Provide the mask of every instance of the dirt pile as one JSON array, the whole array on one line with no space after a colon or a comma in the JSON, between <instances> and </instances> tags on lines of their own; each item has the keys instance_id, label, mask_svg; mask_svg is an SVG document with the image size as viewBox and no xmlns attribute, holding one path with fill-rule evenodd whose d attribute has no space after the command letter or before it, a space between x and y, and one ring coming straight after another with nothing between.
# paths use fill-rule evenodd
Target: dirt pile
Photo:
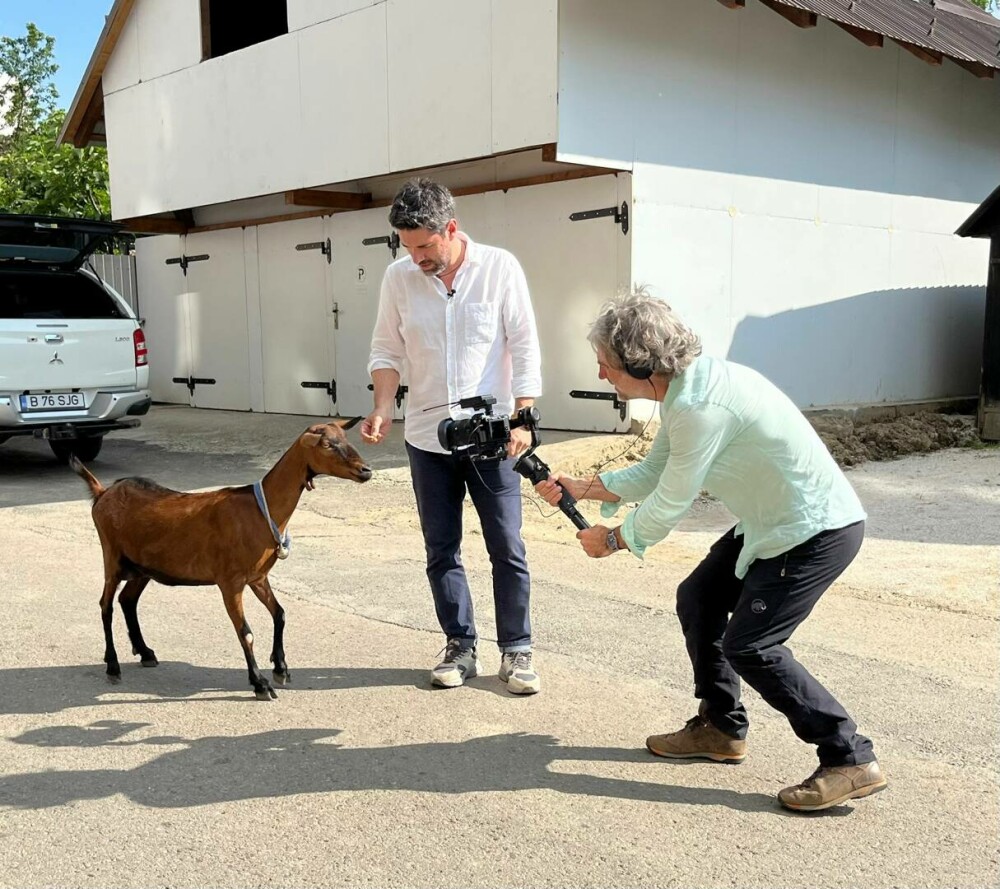
<instances>
[{"instance_id":1,"label":"dirt pile","mask_svg":"<svg viewBox=\"0 0 1000 889\"><path fill-rule=\"evenodd\" d=\"M811 422L837 462L843 466L854 466L869 461L885 460L916 453L926 453L952 447L968 447L980 444L974 417L958 414L920 412L905 416L878 420L859 421L843 416L810 416Z\"/></svg>"}]
</instances>

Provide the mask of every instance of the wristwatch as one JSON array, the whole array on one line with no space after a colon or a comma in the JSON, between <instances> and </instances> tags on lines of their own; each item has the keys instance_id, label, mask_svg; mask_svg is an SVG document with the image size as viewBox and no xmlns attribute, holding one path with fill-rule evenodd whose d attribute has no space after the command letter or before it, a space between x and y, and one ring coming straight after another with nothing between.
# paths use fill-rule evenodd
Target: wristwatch
<instances>
[{"instance_id":1,"label":"wristwatch","mask_svg":"<svg viewBox=\"0 0 1000 889\"><path fill-rule=\"evenodd\" d=\"M606 542L608 547L612 552L617 551L621 548L619 545L615 531L615 529L610 529L607 535Z\"/></svg>"}]
</instances>

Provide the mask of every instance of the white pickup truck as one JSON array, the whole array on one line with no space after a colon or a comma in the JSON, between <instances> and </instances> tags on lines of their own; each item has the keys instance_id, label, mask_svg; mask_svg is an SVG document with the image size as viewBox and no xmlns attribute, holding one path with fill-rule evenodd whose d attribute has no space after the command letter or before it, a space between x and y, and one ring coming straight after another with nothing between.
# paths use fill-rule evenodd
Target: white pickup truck
<instances>
[{"instance_id":1,"label":"white pickup truck","mask_svg":"<svg viewBox=\"0 0 1000 889\"><path fill-rule=\"evenodd\" d=\"M56 457L66 462L72 453L85 462L96 458L107 432L139 425L138 417L147 413L151 404L145 335L134 313L125 300L83 264L96 248L120 230L120 226L107 222L34 216L0 215L0 443L15 435L33 435L47 440Z\"/></svg>"}]
</instances>

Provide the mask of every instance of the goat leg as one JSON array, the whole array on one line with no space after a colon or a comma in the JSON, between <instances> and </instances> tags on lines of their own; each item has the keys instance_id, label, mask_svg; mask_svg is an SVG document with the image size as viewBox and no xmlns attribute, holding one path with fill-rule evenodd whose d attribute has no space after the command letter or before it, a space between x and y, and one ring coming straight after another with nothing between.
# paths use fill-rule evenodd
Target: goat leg
<instances>
[{"instance_id":1,"label":"goat leg","mask_svg":"<svg viewBox=\"0 0 1000 889\"><path fill-rule=\"evenodd\" d=\"M113 601L120 579L116 574L106 578L100 602L101 613L105 639L105 648L104 661L107 666L106 672L108 681L114 683L119 683L121 679L121 670L114 644L113 635Z\"/></svg>"},{"instance_id":2,"label":"goat leg","mask_svg":"<svg viewBox=\"0 0 1000 889\"><path fill-rule=\"evenodd\" d=\"M243 606L243 585L236 588L232 587L228 588L221 587L226 608L237 634L247 662L249 681L254 688L256 699L265 701L278 698L276 693L260 670L256 662L253 650L253 634L245 618Z\"/></svg>"},{"instance_id":3,"label":"goat leg","mask_svg":"<svg viewBox=\"0 0 1000 889\"><path fill-rule=\"evenodd\" d=\"M132 646L132 653L140 656L142 667L154 667L159 664L154 651L147 646L143 638L137 616L137 607L139 598L149 582L149 577L132 577L125 585L118 598L124 616Z\"/></svg>"},{"instance_id":4,"label":"goat leg","mask_svg":"<svg viewBox=\"0 0 1000 889\"><path fill-rule=\"evenodd\" d=\"M273 623L273 644L271 656L273 667L272 679L275 684L283 686L292 680L286 663L283 645L283 635L285 624L285 613L274 595L268 580L265 576L261 581L248 584L252 590L271 615Z\"/></svg>"}]
</instances>

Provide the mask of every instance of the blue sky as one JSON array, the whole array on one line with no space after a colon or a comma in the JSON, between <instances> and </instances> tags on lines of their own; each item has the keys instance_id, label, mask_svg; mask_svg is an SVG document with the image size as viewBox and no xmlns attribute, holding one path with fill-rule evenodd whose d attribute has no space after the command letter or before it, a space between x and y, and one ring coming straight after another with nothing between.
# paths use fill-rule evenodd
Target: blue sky
<instances>
[{"instance_id":1,"label":"blue sky","mask_svg":"<svg viewBox=\"0 0 1000 889\"><path fill-rule=\"evenodd\" d=\"M59 95L58 104L65 109L69 107L103 28L105 16L110 10L114 0L0 0L0 35L12 37L24 36L27 21L33 22L45 33L55 38L54 53L59 69L54 79Z\"/></svg>"}]
</instances>

